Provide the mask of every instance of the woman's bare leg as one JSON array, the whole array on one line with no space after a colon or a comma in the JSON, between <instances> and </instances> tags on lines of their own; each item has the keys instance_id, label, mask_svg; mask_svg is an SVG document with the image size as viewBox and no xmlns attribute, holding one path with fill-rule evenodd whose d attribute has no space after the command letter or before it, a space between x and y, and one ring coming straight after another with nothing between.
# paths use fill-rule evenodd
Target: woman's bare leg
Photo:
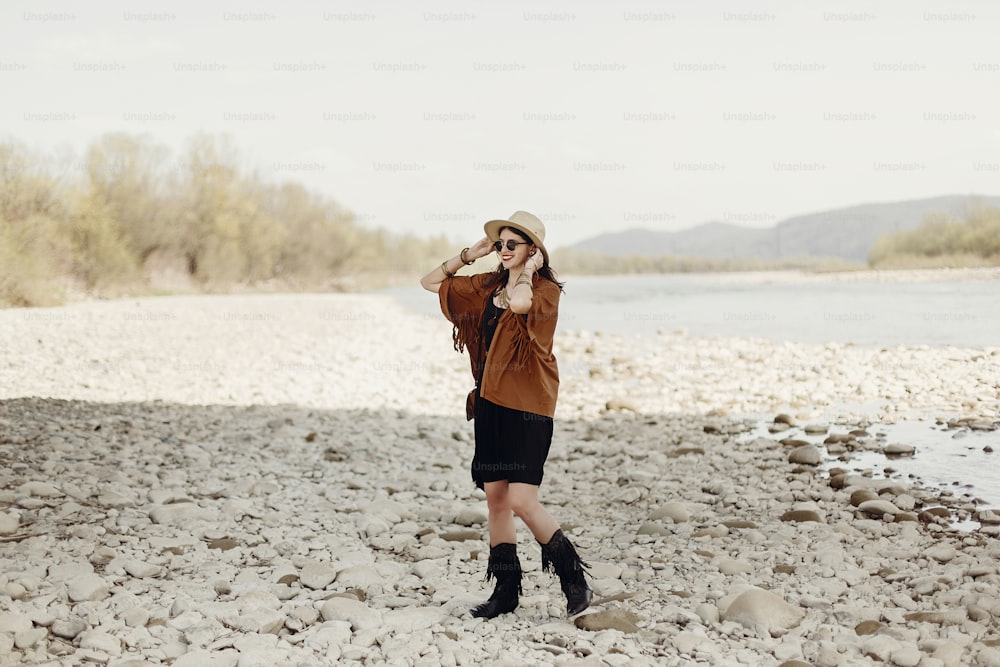
<instances>
[{"instance_id":1,"label":"woman's bare leg","mask_svg":"<svg viewBox=\"0 0 1000 667\"><path fill-rule=\"evenodd\" d=\"M558 523L545 509L538 500L539 487L536 485L523 483L509 483L506 495L507 507L525 523L539 542L545 545L560 527ZM491 515L491 538L492 536L492 513Z\"/></svg>"},{"instance_id":2,"label":"woman's bare leg","mask_svg":"<svg viewBox=\"0 0 1000 667\"><path fill-rule=\"evenodd\" d=\"M516 544L516 529L514 521L514 514L510 503L509 484L505 479L500 481L484 483L484 490L486 494L489 512L488 527L491 547L503 543Z\"/></svg>"}]
</instances>

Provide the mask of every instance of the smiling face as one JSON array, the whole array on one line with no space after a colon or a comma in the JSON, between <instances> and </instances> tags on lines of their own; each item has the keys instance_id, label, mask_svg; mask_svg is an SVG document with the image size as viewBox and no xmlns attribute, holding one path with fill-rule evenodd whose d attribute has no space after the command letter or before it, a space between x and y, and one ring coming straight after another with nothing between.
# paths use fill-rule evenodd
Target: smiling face
<instances>
[{"instance_id":1,"label":"smiling face","mask_svg":"<svg viewBox=\"0 0 1000 667\"><path fill-rule=\"evenodd\" d=\"M504 268L508 269L520 267L524 265L531 253L536 247L530 243L528 238L519 233L518 231L508 227L503 227L499 233L499 239L502 243L501 249L498 253ZM513 241L517 244L513 250L508 249L508 241Z\"/></svg>"}]
</instances>

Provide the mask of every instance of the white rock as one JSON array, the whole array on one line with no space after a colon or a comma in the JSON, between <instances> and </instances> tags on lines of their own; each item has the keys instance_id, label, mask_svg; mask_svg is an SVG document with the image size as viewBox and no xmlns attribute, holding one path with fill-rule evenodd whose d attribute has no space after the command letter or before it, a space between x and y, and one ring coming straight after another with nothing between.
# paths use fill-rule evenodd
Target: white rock
<instances>
[{"instance_id":1,"label":"white rock","mask_svg":"<svg viewBox=\"0 0 1000 667\"><path fill-rule=\"evenodd\" d=\"M649 516L649 520L656 520L669 519L675 523L684 523L690 521L691 517L690 513L685 505L679 502L668 502L655 509Z\"/></svg>"},{"instance_id":2,"label":"white rock","mask_svg":"<svg viewBox=\"0 0 1000 667\"><path fill-rule=\"evenodd\" d=\"M719 622L719 610L717 606L709 603L702 603L697 606L695 612L706 625L713 625Z\"/></svg>"},{"instance_id":3,"label":"white rock","mask_svg":"<svg viewBox=\"0 0 1000 667\"><path fill-rule=\"evenodd\" d=\"M134 607L121 614L122 619L128 627L138 628L143 627L147 624L151 616L149 611L141 607Z\"/></svg>"},{"instance_id":4,"label":"white rock","mask_svg":"<svg viewBox=\"0 0 1000 667\"><path fill-rule=\"evenodd\" d=\"M361 630L377 628L382 624L382 615L378 612L360 601L346 598L333 598L323 603L320 609L321 615L325 621L346 621L350 622L354 630Z\"/></svg>"},{"instance_id":5,"label":"white rock","mask_svg":"<svg viewBox=\"0 0 1000 667\"><path fill-rule=\"evenodd\" d=\"M718 565L720 572L728 576L750 573L754 572L755 568L748 562L731 559L723 559Z\"/></svg>"},{"instance_id":6,"label":"white rock","mask_svg":"<svg viewBox=\"0 0 1000 667\"><path fill-rule=\"evenodd\" d=\"M15 645L13 636L5 633L0 633L0 659L2 659L9 655L14 649ZM0 664L4 664L1 661Z\"/></svg>"},{"instance_id":7,"label":"white rock","mask_svg":"<svg viewBox=\"0 0 1000 667\"><path fill-rule=\"evenodd\" d=\"M19 520L9 514L0 511L0 535L10 535L16 533L19 527Z\"/></svg>"},{"instance_id":8,"label":"white rock","mask_svg":"<svg viewBox=\"0 0 1000 667\"><path fill-rule=\"evenodd\" d=\"M89 573L75 578L68 582L67 589L70 600L74 602L86 602L99 601L105 599L109 594L109 586L101 577L93 573Z\"/></svg>"},{"instance_id":9,"label":"white rock","mask_svg":"<svg viewBox=\"0 0 1000 667\"><path fill-rule=\"evenodd\" d=\"M422 580L437 581L441 579L443 571L442 566L433 560L426 560L417 562L412 565L412 572Z\"/></svg>"},{"instance_id":10,"label":"white rock","mask_svg":"<svg viewBox=\"0 0 1000 667\"><path fill-rule=\"evenodd\" d=\"M902 667L917 667L921 662L923 655L921 651L915 646L907 646L892 652L891 657L892 664Z\"/></svg>"},{"instance_id":11,"label":"white rock","mask_svg":"<svg viewBox=\"0 0 1000 667\"><path fill-rule=\"evenodd\" d=\"M63 492L53 485L45 482L33 481L21 485L17 491L21 494L36 497L59 497L64 495Z\"/></svg>"},{"instance_id":12,"label":"white rock","mask_svg":"<svg viewBox=\"0 0 1000 667\"><path fill-rule=\"evenodd\" d=\"M768 591L758 588L751 588L741 593L722 599L719 604L721 620L736 622L744 626L775 637L798 625L804 617L804 611L787 603L780 597Z\"/></svg>"},{"instance_id":13,"label":"white rock","mask_svg":"<svg viewBox=\"0 0 1000 667\"><path fill-rule=\"evenodd\" d=\"M329 563L311 563L302 568L299 574L299 580L302 585L315 590L322 590L335 581L338 575L338 569Z\"/></svg>"},{"instance_id":14,"label":"white rock","mask_svg":"<svg viewBox=\"0 0 1000 667\"><path fill-rule=\"evenodd\" d=\"M88 629L88 624L81 618L75 617L68 619L60 619L55 621L50 628L51 633L55 636L73 641L79 635Z\"/></svg>"},{"instance_id":15,"label":"white rock","mask_svg":"<svg viewBox=\"0 0 1000 667\"><path fill-rule=\"evenodd\" d=\"M116 657L122 655L122 648L121 641L117 638L109 633L92 630L85 633L80 636L80 647L84 649L98 651L102 652L108 655Z\"/></svg>"},{"instance_id":16,"label":"white rock","mask_svg":"<svg viewBox=\"0 0 1000 667\"><path fill-rule=\"evenodd\" d=\"M327 621L309 630L308 635L305 642L308 646L323 649L331 645L342 645L350 643L352 636L351 623L346 621Z\"/></svg>"},{"instance_id":17,"label":"white rock","mask_svg":"<svg viewBox=\"0 0 1000 667\"><path fill-rule=\"evenodd\" d=\"M488 514L482 510L477 508L464 508L458 515L455 520L456 524L468 527L488 523Z\"/></svg>"},{"instance_id":18,"label":"white rock","mask_svg":"<svg viewBox=\"0 0 1000 667\"><path fill-rule=\"evenodd\" d=\"M191 502L180 502L164 505L160 505L153 508L148 513L151 520L157 524L180 526L187 526L192 523L213 520L215 517L214 513Z\"/></svg>"},{"instance_id":19,"label":"white rock","mask_svg":"<svg viewBox=\"0 0 1000 667\"><path fill-rule=\"evenodd\" d=\"M0 614L0 633L5 633L16 634L14 633L30 630L33 626L32 622L25 614L13 613L8 612Z\"/></svg>"},{"instance_id":20,"label":"white rock","mask_svg":"<svg viewBox=\"0 0 1000 667\"><path fill-rule=\"evenodd\" d=\"M946 563L954 559L957 554L955 548L948 544L938 544L923 551L923 555L928 558L935 560L941 563Z\"/></svg>"},{"instance_id":21,"label":"white rock","mask_svg":"<svg viewBox=\"0 0 1000 667\"><path fill-rule=\"evenodd\" d=\"M161 567L138 560L130 560L126 562L124 569L127 573L134 577L138 578L157 577L161 575L163 571Z\"/></svg>"},{"instance_id":22,"label":"white rock","mask_svg":"<svg viewBox=\"0 0 1000 667\"><path fill-rule=\"evenodd\" d=\"M223 615L219 620L228 627L242 632L262 634L277 634L285 626L286 616L280 611L256 608L247 610L234 614Z\"/></svg>"},{"instance_id":23,"label":"white rock","mask_svg":"<svg viewBox=\"0 0 1000 667\"><path fill-rule=\"evenodd\" d=\"M373 567L366 565L355 565L344 568L336 574L336 581L338 584L348 588L354 587L364 589L374 585L381 585L386 583L385 578L381 575Z\"/></svg>"},{"instance_id":24,"label":"white rock","mask_svg":"<svg viewBox=\"0 0 1000 667\"><path fill-rule=\"evenodd\" d=\"M866 638L862 643L862 651L867 656L884 662L888 662L895 651L899 651L902 647L899 641L894 638L887 635L877 634Z\"/></svg>"},{"instance_id":25,"label":"white rock","mask_svg":"<svg viewBox=\"0 0 1000 667\"><path fill-rule=\"evenodd\" d=\"M892 456L907 456L915 454L915 447L912 445L901 443L892 443L885 446L883 450L884 454Z\"/></svg>"},{"instance_id":26,"label":"white rock","mask_svg":"<svg viewBox=\"0 0 1000 667\"><path fill-rule=\"evenodd\" d=\"M944 641L934 650L933 657L941 661L947 667L959 667L965 663L964 659L965 649L958 643L951 641Z\"/></svg>"},{"instance_id":27,"label":"white rock","mask_svg":"<svg viewBox=\"0 0 1000 667\"><path fill-rule=\"evenodd\" d=\"M444 622L448 615L441 607L422 607L420 608L410 608L396 609L385 612L382 616L384 626L397 633L412 633L432 627L436 624Z\"/></svg>"},{"instance_id":28,"label":"white rock","mask_svg":"<svg viewBox=\"0 0 1000 667\"><path fill-rule=\"evenodd\" d=\"M703 651L705 647L713 644L712 640L702 632L696 631L684 631L679 633L673 638L671 642L678 652L684 655L692 655L699 651Z\"/></svg>"},{"instance_id":29,"label":"white rock","mask_svg":"<svg viewBox=\"0 0 1000 667\"><path fill-rule=\"evenodd\" d=\"M22 650L31 648L41 641L47 636L48 632L45 628L32 628L14 634L14 643L15 647Z\"/></svg>"},{"instance_id":30,"label":"white rock","mask_svg":"<svg viewBox=\"0 0 1000 667\"><path fill-rule=\"evenodd\" d=\"M899 508L889 501L881 499L863 501L858 507L859 510L869 514L880 515L890 514L891 515L896 515L900 513Z\"/></svg>"},{"instance_id":31,"label":"white rock","mask_svg":"<svg viewBox=\"0 0 1000 667\"><path fill-rule=\"evenodd\" d=\"M52 581L57 582L70 582L77 578L92 574L94 573L94 568L89 562L81 561L71 561L62 563L58 565L51 565L47 571L48 578Z\"/></svg>"},{"instance_id":32,"label":"white rock","mask_svg":"<svg viewBox=\"0 0 1000 667\"><path fill-rule=\"evenodd\" d=\"M593 562L589 564L589 574L594 579L617 579L621 578L624 571L622 567L614 564L606 563Z\"/></svg>"}]
</instances>

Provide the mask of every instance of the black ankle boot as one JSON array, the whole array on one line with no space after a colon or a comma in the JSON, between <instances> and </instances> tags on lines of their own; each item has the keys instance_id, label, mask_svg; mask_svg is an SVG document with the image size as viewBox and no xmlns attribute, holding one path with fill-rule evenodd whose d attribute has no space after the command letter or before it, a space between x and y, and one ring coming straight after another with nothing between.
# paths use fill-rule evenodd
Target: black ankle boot
<instances>
[{"instance_id":1,"label":"black ankle boot","mask_svg":"<svg viewBox=\"0 0 1000 667\"><path fill-rule=\"evenodd\" d=\"M491 547L486 577L486 581L493 577L497 582L493 593L487 601L469 610L473 617L493 618L501 614L514 611L518 605L521 590L522 570L516 551L516 544L502 543Z\"/></svg>"},{"instance_id":2,"label":"black ankle boot","mask_svg":"<svg viewBox=\"0 0 1000 667\"><path fill-rule=\"evenodd\" d=\"M541 544L543 569L559 575L561 587L567 599L567 612L569 616L573 616L587 609L592 601L593 593L584 576L584 570L587 566L580 558L572 544L560 529L555 532L547 544Z\"/></svg>"}]
</instances>

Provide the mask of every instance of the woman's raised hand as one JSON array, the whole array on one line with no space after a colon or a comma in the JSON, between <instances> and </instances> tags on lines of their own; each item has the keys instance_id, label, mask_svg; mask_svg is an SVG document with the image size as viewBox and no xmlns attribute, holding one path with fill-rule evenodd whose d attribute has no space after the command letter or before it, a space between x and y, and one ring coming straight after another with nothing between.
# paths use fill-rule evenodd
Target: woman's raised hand
<instances>
[{"instance_id":1,"label":"woman's raised hand","mask_svg":"<svg viewBox=\"0 0 1000 667\"><path fill-rule=\"evenodd\" d=\"M484 237L468 249L470 250L466 253L466 257L470 259L478 259L486 256L493 251L493 246L488 237Z\"/></svg>"}]
</instances>

